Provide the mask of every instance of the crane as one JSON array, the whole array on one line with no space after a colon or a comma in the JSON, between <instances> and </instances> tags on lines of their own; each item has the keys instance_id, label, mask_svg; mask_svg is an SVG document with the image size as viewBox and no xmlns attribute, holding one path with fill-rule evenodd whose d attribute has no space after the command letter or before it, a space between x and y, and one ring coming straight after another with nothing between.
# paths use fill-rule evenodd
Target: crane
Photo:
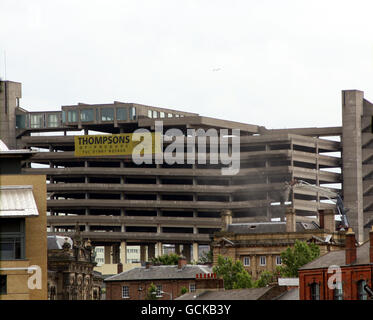
<instances>
[{"instance_id":1,"label":"crane","mask_svg":"<svg viewBox=\"0 0 373 320\"><path fill-rule=\"evenodd\" d=\"M289 191L295 188L301 188L307 190L312 190L317 192L321 195L327 198L336 204L337 209L342 221L342 227L346 230L350 227L346 214L348 210L345 208L342 199L338 193L324 187L317 186L309 183L303 180L293 179L290 183L288 182L285 183Z\"/></svg>"}]
</instances>

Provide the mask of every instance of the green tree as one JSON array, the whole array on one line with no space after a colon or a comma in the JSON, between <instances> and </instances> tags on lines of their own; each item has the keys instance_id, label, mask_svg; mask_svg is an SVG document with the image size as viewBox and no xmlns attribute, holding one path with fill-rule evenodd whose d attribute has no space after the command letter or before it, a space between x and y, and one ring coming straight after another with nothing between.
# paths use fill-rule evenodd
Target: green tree
<instances>
[{"instance_id":1,"label":"green tree","mask_svg":"<svg viewBox=\"0 0 373 320\"><path fill-rule=\"evenodd\" d=\"M253 285L251 277L248 272L244 268L242 262L238 260L234 263L230 257L224 257L220 255L218 257L217 265L213 267L213 272L217 274L218 276L223 278L224 282L224 288L227 290L243 288L251 288Z\"/></svg>"},{"instance_id":2,"label":"green tree","mask_svg":"<svg viewBox=\"0 0 373 320\"><path fill-rule=\"evenodd\" d=\"M148 289L147 295L145 299L148 300L157 300L158 298L156 296L157 289L155 285L152 282L150 286Z\"/></svg>"},{"instance_id":3,"label":"green tree","mask_svg":"<svg viewBox=\"0 0 373 320\"><path fill-rule=\"evenodd\" d=\"M169 254L165 254L161 256L151 258L151 262L155 265L177 265L180 257L180 255L173 253Z\"/></svg>"},{"instance_id":4,"label":"green tree","mask_svg":"<svg viewBox=\"0 0 373 320\"><path fill-rule=\"evenodd\" d=\"M184 286L181 288L181 295L182 295L188 292L187 288Z\"/></svg>"},{"instance_id":5,"label":"green tree","mask_svg":"<svg viewBox=\"0 0 373 320\"><path fill-rule=\"evenodd\" d=\"M295 244L293 248L288 247L285 251L281 253L281 257L283 265L280 269L281 275L287 277L298 277L298 269L304 265L312 261L320 256L320 249L316 244L312 243L308 244L307 242L303 241L296 240Z\"/></svg>"},{"instance_id":6,"label":"green tree","mask_svg":"<svg viewBox=\"0 0 373 320\"><path fill-rule=\"evenodd\" d=\"M260 287L264 287L275 281L276 281L276 277L274 273L267 271L263 271L262 273L261 271L260 277L255 281L254 286L254 287L258 288Z\"/></svg>"}]
</instances>

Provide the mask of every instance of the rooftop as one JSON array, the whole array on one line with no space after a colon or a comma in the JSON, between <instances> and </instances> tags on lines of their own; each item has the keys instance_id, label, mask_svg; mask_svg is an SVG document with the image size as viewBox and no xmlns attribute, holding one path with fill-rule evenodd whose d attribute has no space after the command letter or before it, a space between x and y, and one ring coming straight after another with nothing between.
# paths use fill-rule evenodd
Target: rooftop
<instances>
[{"instance_id":1,"label":"rooftop","mask_svg":"<svg viewBox=\"0 0 373 320\"><path fill-rule=\"evenodd\" d=\"M150 266L149 268L143 267L137 267L105 279L105 281L123 281L146 280L156 280L179 279L195 279L197 274L208 274L212 272L212 268L202 265L186 265L181 268L178 268L178 265L162 265L160 266Z\"/></svg>"},{"instance_id":2,"label":"rooftop","mask_svg":"<svg viewBox=\"0 0 373 320\"><path fill-rule=\"evenodd\" d=\"M286 222L261 222L259 223L248 223L232 224L228 225L227 232L238 234L249 234L272 233L286 233ZM296 231L301 232L309 230L319 230L320 228L317 223L313 222L296 222Z\"/></svg>"},{"instance_id":3,"label":"rooftop","mask_svg":"<svg viewBox=\"0 0 373 320\"><path fill-rule=\"evenodd\" d=\"M332 251L316 259L300 268L299 270L326 268L332 265L346 266L345 259L345 250L339 250L335 251ZM370 246L369 241L364 242L361 246L357 247L357 260L351 265L363 265L370 264L369 257L369 248Z\"/></svg>"}]
</instances>

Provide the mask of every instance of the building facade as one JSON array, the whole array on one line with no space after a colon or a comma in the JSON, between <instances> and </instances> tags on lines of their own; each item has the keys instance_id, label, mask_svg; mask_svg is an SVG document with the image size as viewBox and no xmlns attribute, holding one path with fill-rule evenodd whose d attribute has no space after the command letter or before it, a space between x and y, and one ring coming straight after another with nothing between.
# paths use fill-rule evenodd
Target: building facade
<instances>
[{"instance_id":1,"label":"building facade","mask_svg":"<svg viewBox=\"0 0 373 320\"><path fill-rule=\"evenodd\" d=\"M89 241L84 241L78 231L73 238L50 236L48 238L48 300L101 300L101 291L103 280L101 274L94 272L93 268L96 264L95 260L94 251Z\"/></svg>"},{"instance_id":2,"label":"building facade","mask_svg":"<svg viewBox=\"0 0 373 320\"><path fill-rule=\"evenodd\" d=\"M293 247L297 240L317 244L320 249L320 255L324 255L328 252L336 250L341 250L344 246L344 232L337 232L335 229L334 210L328 210L321 211L319 215L323 217L321 225L313 221L309 222L300 221L296 221L296 217L293 209L288 209L286 215L286 222L266 222L235 224L231 222L230 212L225 212L223 215L225 226L221 232L215 233L212 245L213 251L214 266L217 264L217 260L219 255L232 258L233 261L240 260L255 281L263 271L275 272L277 267L282 266L281 253L289 247Z\"/></svg>"},{"instance_id":3,"label":"building facade","mask_svg":"<svg viewBox=\"0 0 373 320\"><path fill-rule=\"evenodd\" d=\"M46 175L27 175L21 174L21 162L30 157L31 153L26 150L9 150L5 144L0 140L0 161L1 165L0 184L0 300L42 300L47 299L47 252Z\"/></svg>"},{"instance_id":4,"label":"building facade","mask_svg":"<svg viewBox=\"0 0 373 320\"><path fill-rule=\"evenodd\" d=\"M329 253L307 264L299 269L299 290L300 300L368 300L373 299L372 290L373 258L373 227L370 233L370 239L365 242L361 245L357 247L355 234L350 228L346 234L346 249Z\"/></svg>"}]
</instances>

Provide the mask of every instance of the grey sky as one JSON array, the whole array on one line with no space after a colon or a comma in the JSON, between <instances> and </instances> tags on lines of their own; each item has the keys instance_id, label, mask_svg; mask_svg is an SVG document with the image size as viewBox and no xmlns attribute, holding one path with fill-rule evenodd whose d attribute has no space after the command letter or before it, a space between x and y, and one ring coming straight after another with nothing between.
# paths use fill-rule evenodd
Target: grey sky
<instances>
[{"instance_id":1,"label":"grey sky","mask_svg":"<svg viewBox=\"0 0 373 320\"><path fill-rule=\"evenodd\" d=\"M200 113L202 115L261 125L271 128L341 125L341 89L362 89L367 99L373 102L373 52L372 1L269 1L222 1L218 0L180 1L159 0L143 1L40 1L0 0L0 76L4 78L4 51L6 51L6 67L7 79L24 83L21 106L31 111L58 109L62 106L81 102L90 103L133 102Z\"/></svg>"}]
</instances>

